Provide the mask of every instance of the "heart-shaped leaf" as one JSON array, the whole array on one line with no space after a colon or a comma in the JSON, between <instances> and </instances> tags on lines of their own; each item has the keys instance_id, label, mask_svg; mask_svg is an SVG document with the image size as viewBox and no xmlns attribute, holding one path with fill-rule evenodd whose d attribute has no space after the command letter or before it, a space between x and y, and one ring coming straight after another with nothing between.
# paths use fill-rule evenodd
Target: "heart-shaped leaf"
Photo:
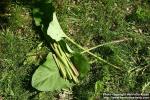
<instances>
[{"instance_id":1,"label":"heart-shaped leaf","mask_svg":"<svg viewBox=\"0 0 150 100\"><path fill-rule=\"evenodd\" d=\"M71 56L71 60L79 72L80 74L80 78L83 78L86 74L87 76L88 71L90 70L90 66L88 61L82 54L78 53L74 53L72 57Z\"/></svg>"},{"instance_id":2,"label":"heart-shaped leaf","mask_svg":"<svg viewBox=\"0 0 150 100\"><path fill-rule=\"evenodd\" d=\"M53 39L57 41L58 41L62 40L65 36L66 38L66 35L63 31L58 21L56 16L56 12L54 12L53 15L53 19L49 24L48 31L47 29L47 34Z\"/></svg>"},{"instance_id":3,"label":"heart-shaped leaf","mask_svg":"<svg viewBox=\"0 0 150 100\"><path fill-rule=\"evenodd\" d=\"M69 81L64 79L60 76L59 71L55 62L52 56L52 53L49 53L47 56L47 58L45 62L41 65L39 67L35 72L32 77L32 86L38 90L43 91L50 91L59 90L63 88L67 88L73 85L70 83L69 82Z\"/></svg>"}]
</instances>

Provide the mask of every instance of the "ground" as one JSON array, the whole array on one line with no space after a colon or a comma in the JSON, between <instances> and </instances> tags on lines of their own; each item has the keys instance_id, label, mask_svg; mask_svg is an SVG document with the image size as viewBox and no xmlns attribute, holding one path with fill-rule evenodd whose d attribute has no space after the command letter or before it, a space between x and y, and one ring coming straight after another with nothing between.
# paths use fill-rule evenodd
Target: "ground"
<instances>
[{"instance_id":1,"label":"ground","mask_svg":"<svg viewBox=\"0 0 150 100\"><path fill-rule=\"evenodd\" d=\"M112 44L105 45L91 51L98 56L99 56L111 63L121 68L123 71L118 70L109 65L98 60L85 53L85 56L87 56L91 65L90 71L86 77L82 80L81 84L77 85L72 88L72 93L73 98L79 100L83 100L92 99L98 96L101 96L103 92L116 93L148 93L150 90L150 30L150 0L53 0L53 4L56 10L60 24L65 33L75 41L79 44L86 48L90 48L100 44L106 43L117 40L129 39L123 42ZM0 3L1 12L0 13L0 71L0 98L3 98L5 100L14 100L18 99L27 100L49 100L53 98L58 98L60 93L56 92L42 92L38 91L31 86L31 78L33 73L37 67L38 63L43 59L49 50L48 45L44 45L44 41L40 34L40 32L34 24L31 11L32 9L32 5L31 1L21 0L14 0L7 2L3 0ZM34 52L35 55L31 56L33 61L28 61L28 57L30 52ZM43 42L42 49L38 50L37 46ZM68 44L77 51L79 50L71 44Z\"/></svg>"}]
</instances>

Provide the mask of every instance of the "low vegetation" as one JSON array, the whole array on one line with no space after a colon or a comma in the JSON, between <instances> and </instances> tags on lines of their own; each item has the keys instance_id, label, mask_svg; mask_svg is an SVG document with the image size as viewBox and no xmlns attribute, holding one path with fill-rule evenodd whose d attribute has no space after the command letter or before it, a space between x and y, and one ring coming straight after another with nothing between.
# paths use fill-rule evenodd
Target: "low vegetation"
<instances>
[{"instance_id":1,"label":"low vegetation","mask_svg":"<svg viewBox=\"0 0 150 100\"><path fill-rule=\"evenodd\" d=\"M44 35L45 30L41 30L41 28L35 22L35 17L33 13L32 13L34 5L37 1L35 0L32 2L28 0L11 0L13 1L2 0L0 3L2 10L0 13L0 67L0 99L5 100L14 100L18 99L27 100L49 100L53 99L62 98L82 100L93 99L101 97L105 92L112 93L148 93L150 90L150 31L150 5L148 0L143 1L141 0L91 0L53 0L51 4L54 6L58 21L64 32L69 39L65 39L65 43L69 45L71 49L78 53L83 54L77 56L76 62L80 62L77 60L82 57L81 62L85 58L87 59L90 65L90 69L87 69L86 74L81 78L79 83L68 89L59 90L51 91L41 91L37 90L33 84L31 84L32 76L39 67L39 65L43 66L42 64L49 58L47 56L52 49ZM96 55L94 57L90 54ZM42 1L46 3L46 0ZM74 64L78 65L78 63L74 63ZM80 70L85 71L81 68Z\"/></svg>"}]
</instances>

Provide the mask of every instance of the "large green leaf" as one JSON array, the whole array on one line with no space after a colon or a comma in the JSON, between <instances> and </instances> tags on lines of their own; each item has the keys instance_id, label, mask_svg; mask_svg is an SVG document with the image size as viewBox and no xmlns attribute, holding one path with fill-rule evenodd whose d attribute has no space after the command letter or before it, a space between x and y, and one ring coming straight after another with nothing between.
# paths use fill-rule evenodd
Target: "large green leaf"
<instances>
[{"instance_id":1,"label":"large green leaf","mask_svg":"<svg viewBox=\"0 0 150 100\"><path fill-rule=\"evenodd\" d=\"M64 79L60 76L59 71L55 62L52 56L52 53L49 53L45 62L41 65L39 67L35 72L32 77L32 86L38 90L43 91L50 91L59 90L63 88L67 88L71 86L71 82L70 84L69 81Z\"/></svg>"},{"instance_id":2,"label":"large green leaf","mask_svg":"<svg viewBox=\"0 0 150 100\"><path fill-rule=\"evenodd\" d=\"M53 19L50 23L48 28L47 33L51 38L57 41L59 41L63 39L65 36L66 38L66 35L63 31L58 21L56 16L56 12L54 12L53 15Z\"/></svg>"},{"instance_id":3,"label":"large green leaf","mask_svg":"<svg viewBox=\"0 0 150 100\"><path fill-rule=\"evenodd\" d=\"M79 72L80 74L80 78L83 78L86 74L87 76L88 71L90 70L90 66L88 61L82 54L78 53L74 53L72 57L71 56L71 60Z\"/></svg>"}]
</instances>

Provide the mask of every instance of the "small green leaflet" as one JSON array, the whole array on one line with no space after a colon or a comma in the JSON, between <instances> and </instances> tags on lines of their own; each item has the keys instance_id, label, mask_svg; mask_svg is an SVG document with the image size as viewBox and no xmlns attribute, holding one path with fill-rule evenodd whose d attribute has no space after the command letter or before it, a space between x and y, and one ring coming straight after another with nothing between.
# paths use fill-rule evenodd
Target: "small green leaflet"
<instances>
[{"instance_id":1,"label":"small green leaflet","mask_svg":"<svg viewBox=\"0 0 150 100\"><path fill-rule=\"evenodd\" d=\"M60 40L62 41L59 41L59 43L61 47L65 52L73 54L72 53L74 52L64 40Z\"/></svg>"},{"instance_id":2,"label":"small green leaflet","mask_svg":"<svg viewBox=\"0 0 150 100\"><path fill-rule=\"evenodd\" d=\"M100 92L104 91L104 83L101 81L97 81L95 84L95 93L100 93Z\"/></svg>"},{"instance_id":3,"label":"small green leaflet","mask_svg":"<svg viewBox=\"0 0 150 100\"><path fill-rule=\"evenodd\" d=\"M33 16L35 23L36 26L40 26L42 21L42 19L38 16L41 16L39 15L43 13L41 13L39 8L33 8L33 12L32 10L33 14L34 18ZM38 15L38 13L39 13L39 14ZM36 15L36 16L35 17L35 15Z\"/></svg>"},{"instance_id":4,"label":"small green leaflet","mask_svg":"<svg viewBox=\"0 0 150 100\"><path fill-rule=\"evenodd\" d=\"M70 84L69 81L64 79L60 76L59 71L55 62L53 58L52 53L49 53L47 56L46 61L41 65L39 67L35 72L32 77L32 86L38 90L43 91L50 91L59 90L63 88L68 88L72 86L71 82Z\"/></svg>"},{"instance_id":5,"label":"small green leaflet","mask_svg":"<svg viewBox=\"0 0 150 100\"><path fill-rule=\"evenodd\" d=\"M37 56L39 56L38 54L40 53L40 55L41 56L41 54L44 53L40 51L44 50L43 51L45 50L41 47L42 45L42 43L40 43L37 47L33 49L28 53L27 53L26 57L27 55L25 62L24 60L24 65L29 64L29 65L34 64L35 65L39 65L41 59L39 58L42 58Z\"/></svg>"},{"instance_id":6,"label":"small green leaflet","mask_svg":"<svg viewBox=\"0 0 150 100\"><path fill-rule=\"evenodd\" d=\"M49 27L48 28L47 33L50 37L56 41L60 41L61 40L65 37L66 37L66 35L63 31L58 21L56 16L56 12L54 12L53 15L53 20L49 23Z\"/></svg>"}]
</instances>

